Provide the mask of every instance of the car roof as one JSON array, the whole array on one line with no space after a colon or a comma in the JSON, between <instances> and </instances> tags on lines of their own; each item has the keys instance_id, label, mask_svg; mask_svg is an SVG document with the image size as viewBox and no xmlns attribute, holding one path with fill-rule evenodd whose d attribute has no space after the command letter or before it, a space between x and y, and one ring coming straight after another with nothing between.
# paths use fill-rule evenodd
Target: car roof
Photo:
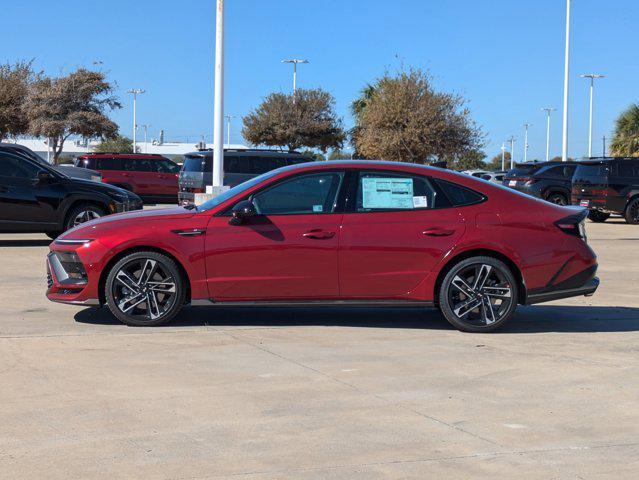
<instances>
[{"instance_id":1,"label":"car roof","mask_svg":"<svg viewBox=\"0 0 639 480\"><path fill-rule=\"evenodd\" d=\"M151 160L166 159L166 157L160 154L131 153L104 153L90 153L78 155L77 158L85 159L92 158L113 158L136 159L147 159Z\"/></svg>"},{"instance_id":2,"label":"car roof","mask_svg":"<svg viewBox=\"0 0 639 480\"><path fill-rule=\"evenodd\" d=\"M229 153L249 156L269 156L286 157L307 158L311 157L296 151L286 151L266 149L224 149L225 154ZM213 156L213 150L209 149L205 150L200 150L187 153L184 156L192 156L209 157Z\"/></svg>"}]
</instances>

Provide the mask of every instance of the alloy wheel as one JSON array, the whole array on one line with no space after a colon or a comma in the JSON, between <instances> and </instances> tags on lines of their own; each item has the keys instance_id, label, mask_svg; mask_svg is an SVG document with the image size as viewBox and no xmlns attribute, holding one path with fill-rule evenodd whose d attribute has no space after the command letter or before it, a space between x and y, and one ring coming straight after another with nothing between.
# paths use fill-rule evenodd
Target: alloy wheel
<instances>
[{"instance_id":1,"label":"alloy wheel","mask_svg":"<svg viewBox=\"0 0 639 480\"><path fill-rule=\"evenodd\" d=\"M168 312L175 303L177 291L175 279L164 265L156 260L149 258L137 258L121 266L115 275L111 286L113 299L119 311L128 316L140 321L154 321L159 319Z\"/></svg>"},{"instance_id":2,"label":"alloy wheel","mask_svg":"<svg viewBox=\"0 0 639 480\"><path fill-rule=\"evenodd\" d=\"M93 210L87 209L81 211L74 217L73 222L73 227L77 226L88 221L100 218L102 216L97 212Z\"/></svg>"},{"instance_id":3,"label":"alloy wheel","mask_svg":"<svg viewBox=\"0 0 639 480\"><path fill-rule=\"evenodd\" d=\"M457 272L450 283L447 294L450 307L457 320L462 323L478 327L489 326L499 321L509 312L513 302L513 288L504 272L495 266L482 263L478 263L466 266Z\"/></svg>"}]
</instances>

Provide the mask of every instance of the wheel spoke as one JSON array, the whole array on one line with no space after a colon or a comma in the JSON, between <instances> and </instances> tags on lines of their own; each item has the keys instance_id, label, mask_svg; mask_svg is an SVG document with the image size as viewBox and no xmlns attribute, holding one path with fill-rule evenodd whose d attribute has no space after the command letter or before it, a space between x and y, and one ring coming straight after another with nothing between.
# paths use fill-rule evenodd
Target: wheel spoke
<instances>
[{"instance_id":1,"label":"wheel spoke","mask_svg":"<svg viewBox=\"0 0 639 480\"><path fill-rule=\"evenodd\" d=\"M463 317L479 306L480 306L481 302L476 297L472 297L454 306L454 312L459 318Z\"/></svg>"},{"instance_id":2,"label":"wheel spoke","mask_svg":"<svg viewBox=\"0 0 639 480\"><path fill-rule=\"evenodd\" d=\"M148 292L146 295L148 308L148 312L151 319L158 318L161 314L159 305L157 299L155 292Z\"/></svg>"},{"instance_id":3,"label":"wheel spoke","mask_svg":"<svg viewBox=\"0 0 639 480\"><path fill-rule=\"evenodd\" d=\"M484 286L492 271L492 266L484 264L481 264L478 274L476 275L475 282L473 288L476 291L480 289Z\"/></svg>"},{"instance_id":4,"label":"wheel spoke","mask_svg":"<svg viewBox=\"0 0 639 480\"><path fill-rule=\"evenodd\" d=\"M123 270L120 270L116 275L115 279L121 283L129 289L137 293L138 287L137 282Z\"/></svg>"},{"instance_id":5,"label":"wheel spoke","mask_svg":"<svg viewBox=\"0 0 639 480\"><path fill-rule=\"evenodd\" d=\"M176 289L175 283L169 280L160 282L152 281L147 282L147 285L150 290L159 293L175 293Z\"/></svg>"},{"instance_id":6,"label":"wheel spoke","mask_svg":"<svg viewBox=\"0 0 639 480\"><path fill-rule=\"evenodd\" d=\"M157 263L155 260L147 259L143 267L138 281L138 285L145 285L152 277L155 271Z\"/></svg>"},{"instance_id":7,"label":"wheel spoke","mask_svg":"<svg viewBox=\"0 0 639 480\"><path fill-rule=\"evenodd\" d=\"M124 313L128 312L146 300L146 298L142 293L138 293L131 297L127 297L118 304L118 308ZM127 303L129 304L127 307Z\"/></svg>"},{"instance_id":8,"label":"wheel spoke","mask_svg":"<svg viewBox=\"0 0 639 480\"><path fill-rule=\"evenodd\" d=\"M486 296L495 298L504 299L511 298L512 293L511 288L507 287L491 286L484 286L482 291Z\"/></svg>"},{"instance_id":9,"label":"wheel spoke","mask_svg":"<svg viewBox=\"0 0 639 480\"><path fill-rule=\"evenodd\" d=\"M470 287L466 281L462 279L459 275L457 275L453 278L452 282L452 286L456 287L459 290L467 296L469 297L473 296L473 291L472 287Z\"/></svg>"},{"instance_id":10,"label":"wheel spoke","mask_svg":"<svg viewBox=\"0 0 639 480\"><path fill-rule=\"evenodd\" d=\"M493 309L493 305L488 297L484 297L481 302L481 315L483 320L486 325L490 325L496 321L495 313Z\"/></svg>"}]
</instances>

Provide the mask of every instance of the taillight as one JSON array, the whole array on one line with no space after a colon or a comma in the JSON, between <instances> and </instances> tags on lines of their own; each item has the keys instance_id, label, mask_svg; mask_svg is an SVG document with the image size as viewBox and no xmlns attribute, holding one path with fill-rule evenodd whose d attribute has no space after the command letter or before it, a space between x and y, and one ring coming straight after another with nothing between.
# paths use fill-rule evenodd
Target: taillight
<instances>
[{"instance_id":1,"label":"taillight","mask_svg":"<svg viewBox=\"0 0 639 480\"><path fill-rule=\"evenodd\" d=\"M585 209L577 213L561 219L555 222L555 226L567 234L581 238L585 241L587 240L585 225L585 220L588 214L588 210Z\"/></svg>"},{"instance_id":2,"label":"taillight","mask_svg":"<svg viewBox=\"0 0 639 480\"><path fill-rule=\"evenodd\" d=\"M188 188L187 190L191 193L205 193L205 188L199 187L201 188Z\"/></svg>"}]
</instances>

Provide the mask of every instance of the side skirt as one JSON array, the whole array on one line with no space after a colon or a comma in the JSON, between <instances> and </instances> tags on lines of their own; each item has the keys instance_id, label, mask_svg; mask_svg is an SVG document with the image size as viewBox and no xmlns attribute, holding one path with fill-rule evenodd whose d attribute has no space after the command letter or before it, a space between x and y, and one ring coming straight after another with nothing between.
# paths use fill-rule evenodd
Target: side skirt
<instances>
[{"instance_id":1,"label":"side skirt","mask_svg":"<svg viewBox=\"0 0 639 480\"><path fill-rule=\"evenodd\" d=\"M414 301L392 300L311 300L305 301L301 300L281 301L222 301L218 302L208 299L194 299L189 303L194 306L240 307L364 307L386 308L409 307L420 307L427 308L434 307L434 302L430 301Z\"/></svg>"}]
</instances>

